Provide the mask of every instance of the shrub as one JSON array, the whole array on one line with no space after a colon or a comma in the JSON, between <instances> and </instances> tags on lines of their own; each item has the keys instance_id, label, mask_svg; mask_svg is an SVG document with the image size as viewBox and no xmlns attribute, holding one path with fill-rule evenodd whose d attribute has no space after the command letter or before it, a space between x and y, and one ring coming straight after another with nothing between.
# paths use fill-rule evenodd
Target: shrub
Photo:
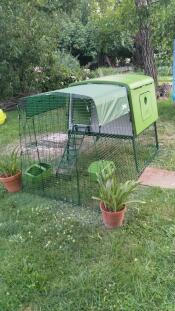
<instances>
[{"instance_id":1,"label":"shrub","mask_svg":"<svg viewBox=\"0 0 175 311\"><path fill-rule=\"evenodd\" d=\"M106 67L99 67L99 68L93 71L92 71L88 69L83 69L82 75L82 79L86 80L87 79L97 78L100 77L110 75L114 75L119 73L117 69L118 68Z\"/></svg>"},{"instance_id":2,"label":"shrub","mask_svg":"<svg viewBox=\"0 0 175 311\"><path fill-rule=\"evenodd\" d=\"M39 89L42 91L46 91L56 89L63 88L69 85L69 84L82 79L82 70L80 67L79 63L76 58L75 58L71 55L67 53L58 51L58 52L53 55L52 63L51 65L44 68L41 68L38 73L36 73L34 89Z\"/></svg>"}]
</instances>

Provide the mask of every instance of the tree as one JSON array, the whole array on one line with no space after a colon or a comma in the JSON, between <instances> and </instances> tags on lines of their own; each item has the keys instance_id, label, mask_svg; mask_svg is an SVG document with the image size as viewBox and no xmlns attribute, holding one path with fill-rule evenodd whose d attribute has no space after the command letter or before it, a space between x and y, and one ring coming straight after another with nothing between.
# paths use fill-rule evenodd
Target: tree
<instances>
[{"instance_id":1,"label":"tree","mask_svg":"<svg viewBox=\"0 0 175 311\"><path fill-rule=\"evenodd\" d=\"M91 22L94 28L94 33L96 48L100 61L100 65L103 65L105 56L106 57L107 55L110 60L111 65L116 65L116 60L122 63L127 58L131 58L133 53L133 34L135 31L135 26L134 19L135 15L133 1L131 0L124 0L120 3L113 0L109 0L105 11L104 5L97 11L97 10L92 14L91 18Z\"/></svg>"},{"instance_id":2,"label":"tree","mask_svg":"<svg viewBox=\"0 0 175 311\"><path fill-rule=\"evenodd\" d=\"M145 74L152 76L154 80L156 85L157 85L157 70L154 57L154 50L152 46L151 37L151 27L150 20L149 18L150 14L149 10L151 5L156 1L153 0L135 0L135 4L137 9L138 20L139 24L139 30L140 46L142 54L143 66Z\"/></svg>"},{"instance_id":3,"label":"tree","mask_svg":"<svg viewBox=\"0 0 175 311\"><path fill-rule=\"evenodd\" d=\"M20 0L17 2L10 0L2 0L0 7L0 51L0 97L7 97L14 96L20 93L34 92L40 90L44 90L56 88L71 83L79 74L79 63L71 56L66 53L59 53L58 46L58 39L60 35L60 20L65 18L65 14L55 9L46 10L46 4L50 1L40 0L34 0L26 1Z\"/></svg>"},{"instance_id":4,"label":"tree","mask_svg":"<svg viewBox=\"0 0 175 311\"><path fill-rule=\"evenodd\" d=\"M175 0L166 0L166 5L162 0L161 5L157 5L154 10L154 14L152 14L152 25L153 29L152 38L154 45L154 46L156 53L156 61L159 67L165 70L165 66L166 68L166 74L171 73L172 64L173 46L173 40L175 37L175 22L174 24L175 16L175 9L174 11L175 4Z\"/></svg>"}]
</instances>

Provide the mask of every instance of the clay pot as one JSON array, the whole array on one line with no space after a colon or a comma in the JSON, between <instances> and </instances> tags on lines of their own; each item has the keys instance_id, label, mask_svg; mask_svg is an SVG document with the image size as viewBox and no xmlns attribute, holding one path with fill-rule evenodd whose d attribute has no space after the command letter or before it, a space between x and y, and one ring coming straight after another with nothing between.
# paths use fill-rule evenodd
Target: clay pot
<instances>
[{"instance_id":1,"label":"clay pot","mask_svg":"<svg viewBox=\"0 0 175 311\"><path fill-rule=\"evenodd\" d=\"M4 186L8 192L14 192L12 193L19 192L21 190L22 186L21 176L21 172L18 172L16 175L7 177L1 176L0 177L0 182L3 183Z\"/></svg>"},{"instance_id":2,"label":"clay pot","mask_svg":"<svg viewBox=\"0 0 175 311\"><path fill-rule=\"evenodd\" d=\"M123 225L126 210L126 206L124 206L122 210L114 212L108 210L105 206L103 202L100 202L100 210L101 208L103 222L106 227L110 229L119 227Z\"/></svg>"}]
</instances>

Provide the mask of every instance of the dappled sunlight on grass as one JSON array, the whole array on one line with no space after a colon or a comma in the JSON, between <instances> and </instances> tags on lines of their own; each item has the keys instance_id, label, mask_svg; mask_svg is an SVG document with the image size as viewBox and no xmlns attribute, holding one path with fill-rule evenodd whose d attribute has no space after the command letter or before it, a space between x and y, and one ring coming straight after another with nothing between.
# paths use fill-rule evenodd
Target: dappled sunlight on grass
<instances>
[{"instance_id":1,"label":"dappled sunlight on grass","mask_svg":"<svg viewBox=\"0 0 175 311\"><path fill-rule=\"evenodd\" d=\"M19 306L25 306L29 302L35 302L36 310L107 310L115 310L120 307L126 310L136 310L141 306L142 310L161 310L168 310L163 307L173 305L172 286L171 282L174 263L175 211L173 207L175 199L175 191L164 190L141 187L135 195L147 201L146 205L134 205L128 211L127 219L124 227L113 231L107 230L102 226L100 213L96 209L92 210L48 200L26 194L6 195L1 189L0 231L2 251L0 255L1 259L0 269L3 276L3 284L0 288L2 310L19 310Z\"/></svg>"},{"instance_id":2,"label":"dappled sunlight on grass","mask_svg":"<svg viewBox=\"0 0 175 311\"><path fill-rule=\"evenodd\" d=\"M0 185L0 273L1 277L0 290L0 310L5 311L117 311L174 311L174 276L175 264L174 260L175 248L175 190L165 190L140 186L133 197L142 200L147 204L133 204L128 207L125 224L122 228L113 231L105 229L102 223L100 211L97 206L82 207L48 199L25 193L7 194ZM175 157L173 152L175 129L175 110L169 101L159 103L160 117L158 128L160 139L160 152L154 163L161 166L173 169ZM14 143L17 124L12 120L11 129L14 135L12 140L10 137L10 126L7 132L7 144ZM17 113L10 113L12 118Z\"/></svg>"}]
</instances>

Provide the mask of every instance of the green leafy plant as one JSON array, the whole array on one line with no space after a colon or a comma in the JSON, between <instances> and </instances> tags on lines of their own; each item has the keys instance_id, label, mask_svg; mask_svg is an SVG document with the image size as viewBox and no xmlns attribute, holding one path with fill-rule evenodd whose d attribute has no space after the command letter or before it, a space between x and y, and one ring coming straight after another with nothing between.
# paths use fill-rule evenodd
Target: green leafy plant
<instances>
[{"instance_id":1,"label":"green leafy plant","mask_svg":"<svg viewBox=\"0 0 175 311\"><path fill-rule=\"evenodd\" d=\"M128 201L128 198L131 193L134 192L139 183L135 181L129 180L124 183L120 183L118 182L115 168L115 165L110 163L110 164L105 167L101 172L97 174L97 179L99 186L99 197L93 197L93 199L100 201L104 203L106 208L110 211L118 211L122 209L126 204L133 203L144 203L146 202L138 201Z\"/></svg>"},{"instance_id":2,"label":"green leafy plant","mask_svg":"<svg viewBox=\"0 0 175 311\"><path fill-rule=\"evenodd\" d=\"M17 173L19 172L18 157L18 149L16 148L15 147L9 156L5 156L1 159L0 160L0 176L9 177L9 176L13 176Z\"/></svg>"}]
</instances>

